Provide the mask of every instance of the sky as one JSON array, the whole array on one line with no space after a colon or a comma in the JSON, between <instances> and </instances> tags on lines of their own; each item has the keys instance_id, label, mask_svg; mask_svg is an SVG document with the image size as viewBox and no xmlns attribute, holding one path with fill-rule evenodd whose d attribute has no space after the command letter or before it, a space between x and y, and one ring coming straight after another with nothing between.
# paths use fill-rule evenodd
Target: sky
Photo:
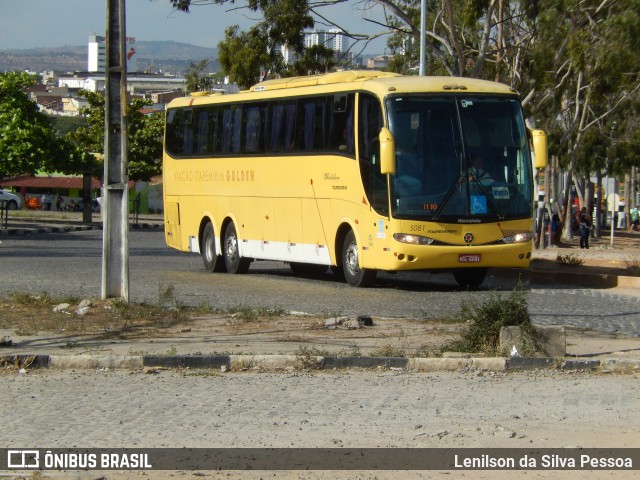
<instances>
[{"instance_id":1,"label":"sky","mask_svg":"<svg viewBox=\"0 0 640 480\"><path fill-rule=\"evenodd\" d=\"M0 17L0 49L25 49L30 48L86 45L89 35L105 35L106 0L20 0L2 2L2 13ZM236 24L245 29L254 23L257 14L246 11L232 11L230 6L209 5L192 7L190 14L173 11L169 0L126 0L126 33L128 37L135 37L137 41L149 41L170 40L214 49L224 37L225 27ZM363 12L355 9L356 0L350 5L328 8L323 11L333 19L339 19L344 28L353 33L376 33L381 29L363 20ZM385 40L378 40L366 50L371 53L384 53ZM365 12L368 17L380 21L384 18L381 9ZM316 24L318 30L326 27ZM236 5L244 5L241 0Z\"/></svg>"}]
</instances>

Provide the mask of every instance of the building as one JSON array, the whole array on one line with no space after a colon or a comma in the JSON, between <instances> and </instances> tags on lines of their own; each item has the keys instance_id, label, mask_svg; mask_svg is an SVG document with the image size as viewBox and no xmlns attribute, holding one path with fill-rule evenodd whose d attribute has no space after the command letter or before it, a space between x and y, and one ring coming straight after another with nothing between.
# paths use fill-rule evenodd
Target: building
<instances>
[{"instance_id":1,"label":"building","mask_svg":"<svg viewBox=\"0 0 640 480\"><path fill-rule=\"evenodd\" d=\"M106 64L106 46L105 37L94 35L89 36L88 49L88 57L87 72L104 72Z\"/></svg>"},{"instance_id":2,"label":"building","mask_svg":"<svg viewBox=\"0 0 640 480\"><path fill-rule=\"evenodd\" d=\"M151 92L185 90L185 81L183 77L164 76L153 74L136 74L127 75L127 91L132 95L139 95ZM58 86L73 89L82 89L94 92L103 92L105 88L105 76L96 72L76 72L72 74L63 74L58 77Z\"/></svg>"},{"instance_id":3,"label":"building","mask_svg":"<svg viewBox=\"0 0 640 480\"><path fill-rule=\"evenodd\" d=\"M298 61L300 58L300 56L289 48L288 46L284 45L280 47L282 58L283 56L283 61L285 65L289 65L294 63Z\"/></svg>"},{"instance_id":4,"label":"building","mask_svg":"<svg viewBox=\"0 0 640 480\"><path fill-rule=\"evenodd\" d=\"M343 54L347 52L349 47L349 38L345 35L343 31L339 29L332 29L328 31L327 40L330 44L331 49L338 54Z\"/></svg>"},{"instance_id":5,"label":"building","mask_svg":"<svg viewBox=\"0 0 640 480\"><path fill-rule=\"evenodd\" d=\"M309 48L310 46L320 45L332 50L338 55L346 53L349 48L349 38L342 29L332 29L328 31L316 31L305 33L305 47Z\"/></svg>"},{"instance_id":6,"label":"building","mask_svg":"<svg viewBox=\"0 0 640 480\"><path fill-rule=\"evenodd\" d=\"M346 62L351 63L353 60L353 56L349 50L349 38L343 30L337 29L333 29L326 31L316 31L305 33L305 48L309 48L313 46L323 46L333 51L335 59L340 62ZM286 56L285 59L285 63L291 63L286 61Z\"/></svg>"},{"instance_id":7,"label":"building","mask_svg":"<svg viewBox=\"0 0 640 480\"><path fill-rule=\"evenodd\" d=\"M383 55L374 57L368 59L367 64L367 68L372 69L378 69L385 68L388 64L391 56L387 55Z\"/></svg>"},{"instance_id":8,"label":"building","mask_svg":"<svg viewBox=\"0 0 640 480\"><path fill-rule=\"evenodd\" d=\"M87 72L105 72L106 66L106 41L105 37L96 35L90 35L88 43L88 53ZM127 48L126 58L127 56L127 71L137 71L135 60L135 47L131 46ZM136 42L134 37L126 37L126 44L132 45Z\"/></svg>"}]
</instances>

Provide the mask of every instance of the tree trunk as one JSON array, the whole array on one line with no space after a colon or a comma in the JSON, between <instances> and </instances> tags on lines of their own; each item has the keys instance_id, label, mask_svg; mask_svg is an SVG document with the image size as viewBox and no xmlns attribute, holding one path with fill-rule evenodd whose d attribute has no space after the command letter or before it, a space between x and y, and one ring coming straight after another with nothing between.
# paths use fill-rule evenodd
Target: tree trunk
<instances>
[{"instance_id":1,"label":"tree trunk","mask_svg":"<svg viewBox=\"0 0 640 480\"><path fill-rule=\"evenodd\" d=\"M632 166L631 175L631 191L630 196L631 194L630 203L630 208L636 207L637 205L636 199L637 197L637 168L636 166Z\"/></svg>"},{"instance_id":2,"label":"tree trunk","mask_svg":"<svg viewBox=\"0 0 640 480\"><path fill-rule=\"evenodd\" d=\"M568 243L572 240L572 233L571 222L572 216L571 199L571 195L570 195L573 177L574 163L574 159L572 158L565 173L565 186L562 205L564 206L563 222L564 222L562 239Z\"/></svg>"},{"instance_id":3,"label":"tree trunk","mask_svg":"<svg viewBox=\"0 0 640 480\"><path fill-rule=\"evenodd\" d=\"M595 223L594 234L597 239L601 236L601 221L603 200L602 181L602 172L599 168L596 172L596 190L597 198L595 208Z\"/></svg>"},{"instance_id":4,"label":"tree trunk","mask_svg":"<svg viewBox=\"0 0 640 480\"><path fill-rule=\"evenodd\" d=\"M625 229L630 229L630 175L627 171L625 174L624 187L624 197L625 201L624 210L624 223Z\"/></svg>"}]
</instances>

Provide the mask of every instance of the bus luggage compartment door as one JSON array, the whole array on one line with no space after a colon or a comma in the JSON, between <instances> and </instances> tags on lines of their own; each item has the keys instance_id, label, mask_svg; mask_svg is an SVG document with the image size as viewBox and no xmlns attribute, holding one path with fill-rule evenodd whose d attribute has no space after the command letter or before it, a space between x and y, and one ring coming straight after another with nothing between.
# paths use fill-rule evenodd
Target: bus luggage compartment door
<instances>
[{"instance_id":1,"label":"bus luggage compartment door","mask_svg":"<svg viewBox=\"0 0 640 480\"><path fill-rule=\"evenodd\" d=\"M169 202L168 200L165 204L165 241L168 246L181 250L181 234L180 221L179 202Z\"/></svg>"}]
</instances>

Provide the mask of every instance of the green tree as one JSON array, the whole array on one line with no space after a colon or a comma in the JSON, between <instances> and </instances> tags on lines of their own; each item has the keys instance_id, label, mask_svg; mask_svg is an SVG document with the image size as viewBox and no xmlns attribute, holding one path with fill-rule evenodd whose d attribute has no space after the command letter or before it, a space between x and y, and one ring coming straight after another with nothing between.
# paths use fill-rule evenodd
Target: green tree
<instances>
[{"instance_id":1,"label":"green tree","mask_svg":"<svg viewBox=\"0 0 640 480\"><path fill-rule=\"evenodd\" d=\"M257 27L247 32L241 30L237 25L226 28L225 33L225 40L218 44L218 59L223 70L232 82L238 84L241 89L245 89L258 82L265 76L265 68L269 68L273 71L282 71L282 58L277 51L269 49L268 32L263 28Z\"/></svg>"},{"instance_id":2,"label":"green tree","mask_svg":"<svg viewBox=\"0 0 640 480\"><path fill-rule=\"evenodd\" d=\"M637 94L640 84L640 70L637 52L640 47L640 0L599 1L587 0L578 4L563 0L551 0L540 4L536 27L536 47L534 51L532 74L535 81L536 93L535 107L531 110L545 129L559 133L558 149L559 157L565 168L565 185L572 186L575 175L582 173L583 179L577 178L578 193L582 200L584 196L580 188L594 167L594 162L584 159L589 155L581 154L583 142L593 143L593 135L598 135L604 142L614 129L611 120L625 102ZM566 187L562 200L566 212L564 237L569 240L570 189Z\"/></svg>"},{"instance_id":3,"label":"green tree","mask_svg":"<svg viewBox=\"0 0 640 480\"><path fill-rule=\"evenodd\" d=\"M79 153L73 150L71 146L57 136L51 119L39 111L37 105L28 98L27 89L37 81L25 73L9 72L0 74L0 178L23 174L34 174L38 171L44 169L51 171L63 169L81 160Z\"/></svg>"},{"instance_id":4,"label":"green tree","mask_svg":"<svg viewBox=\"0 0 640 480\"><path fill-rule=\"evenodd\" d=\"M325 71L328 65L325 53L317 50L305 53L303 30L312 28L314 23L307 0L248 0L246 6L251 12L259 12L263 17L257 24L245 31L234 25L225 29L225 39L218 44L218 58L224 73L242 88L247 88L265 78L294 74L298 72ZM285 65L280 52L281 45L285 45L301 59L292 66ZM192 4L203 4L189 0L170 0L175 9L188 12ZM233 4L235 0L205 0L204 3L219 4Z\"/></svg>"},{"instance_id":5,"label":"green tree","mask_svg":"<svg viewBox=\"0 0 640 480\"><path fill-rule=\"evenodd\" d=\"M128 157L128 165L129 177L133 180L148 180L161 172L162 145L164 122L163 114L144 115L141 110L152 103L148 100L136 98L129 102L127 109ZM88 155L101 154L104 150L104 133L105 103L104 96L100 93L85 91L81 91L80 96L88 100L89 106L82 110L82 114L87 116L87 126L79 128L66 137L74 145L82 149ZM100 174L102 166L100 165L98 171L94 171L94 174Z\"/></svg>"},{"instance_id":6,"label":"green tree","mask_svg":"<svg viewBox=\"0 0 640 480\"><path fill-rule=\"evenodd\" d=\"M331 71L337 63L333 50L321 45L315 45L305 49L301 57L283 73L287 76L299 76L325 73Z\"/></svg>"},{"instance_id":7,"label":"green tree","mask_svg":"<svg viewBox=\"0 0 640 480\"><path fill-rule=\"evenodd\" d=\"M192 62L184 75L187 93L210 90L213 86L213 79L209 76L208 71L209 62L206 58L196 63Z\"/></svg>"},{"instance_id":8,"label":"green tree","mask_svg":"<svg viewBox=\"0 0 640 480\"><path fill-rule=\"evenodd\" d=\"M531 21L537 11L528 4L536 1L478 0L427 0L426 46L428 53L428 73L498 79L519 89L523 78L519 71L529 60L527 53L533 44ZM238 7L236 0L170 0L175 9L186 12L194 5L230 5L262 14L262 19L247 32L239 32L237 26L230 27L227 37L218 47L229 61L220 63L232 80L237 81L236 71L244 72L251 66L245 64L251 52L252 67L258 74L252 73L251 78L259 78L260 71L269 75L288 74L278 61L277 46L285 45L302 57L304 30L312 28L317 18L326 26L348 30L324 16L322 9L349 2L366 13L371 7L371 3L352 0L331 0L324 2L312 2L308 0L248 0ZM379 25L380 31L374 34L347 33L353 43L353 51L357 50L356 44L366 45L375 38L388 35L389 50L397 57L391 61L390 70L408 73L417 67L420 41L420 0L375 0L384 10L386 16L382 19L365 17L366 21ZM242 76L241 84L247 87L247 76ZM303 66L291 69L304 71ZM243 41L255 41L246 46ZM236 56L229 55L237 52L244 54Z\"/></svg>"}]
</instances>

